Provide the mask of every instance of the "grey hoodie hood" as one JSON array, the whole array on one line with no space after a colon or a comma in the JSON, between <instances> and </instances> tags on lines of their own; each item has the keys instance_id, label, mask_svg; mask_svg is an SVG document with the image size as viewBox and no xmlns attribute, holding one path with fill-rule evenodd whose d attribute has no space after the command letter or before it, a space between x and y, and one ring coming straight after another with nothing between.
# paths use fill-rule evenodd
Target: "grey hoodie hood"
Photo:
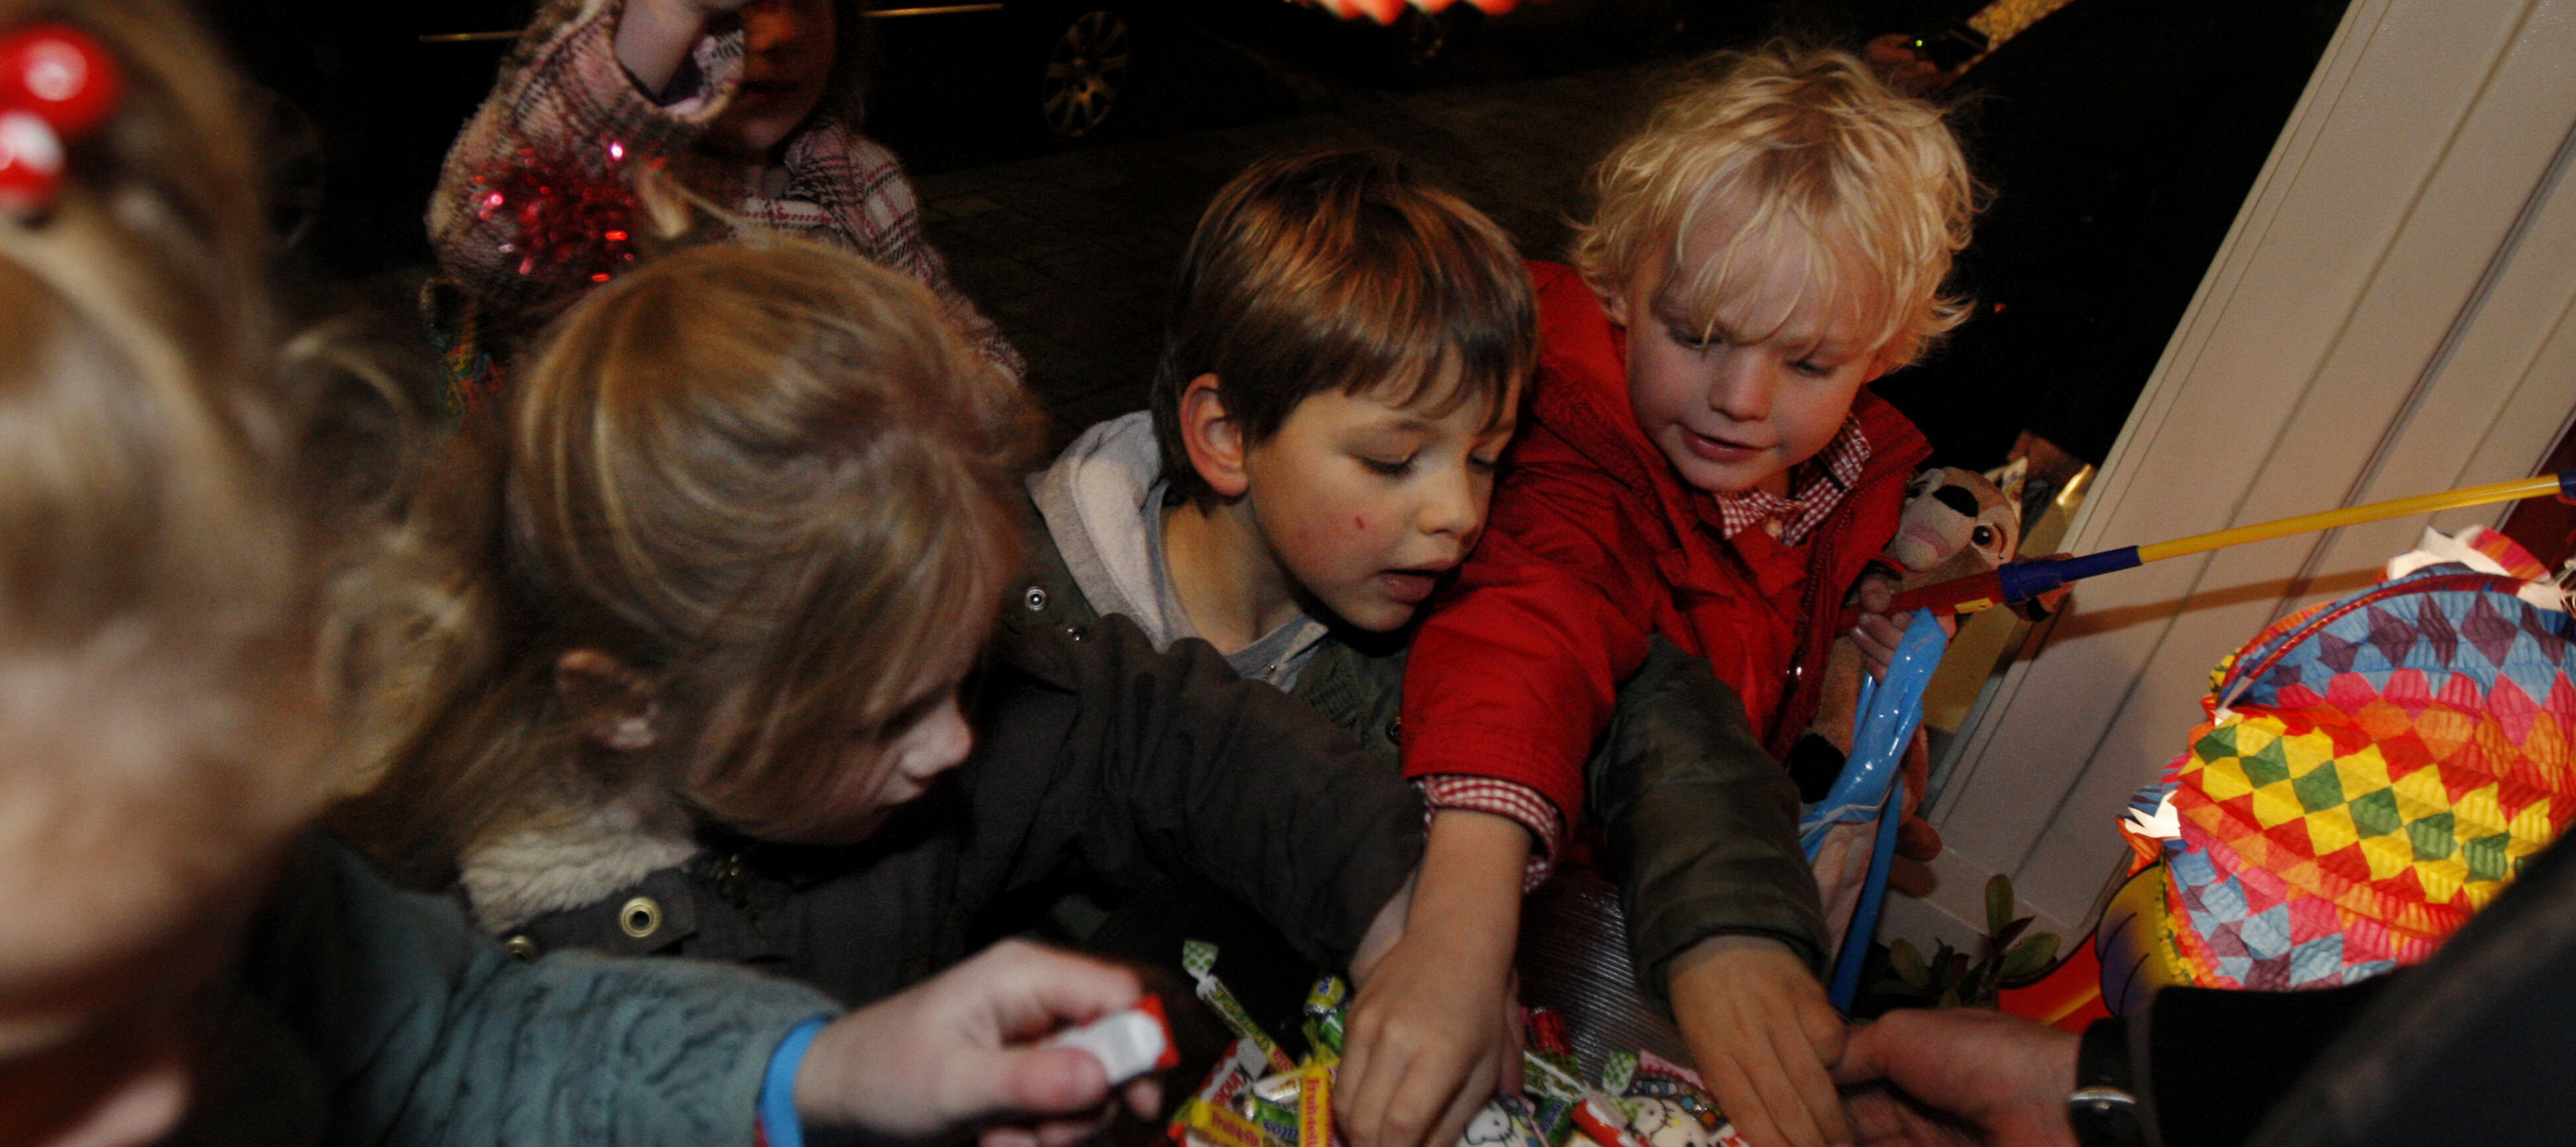
<instances>
[{"instance_id":1,"label":"grey hoodie hood","mask_svg":"<svg viewBox=\"0 0 2576 1147\"><path fill-rule=\"evenodd\" d=\"M1066 568L1089 604L1099 615L1123 614L1134 620L1158 650L1198 633L1172 590L1162 556L1161 511L1167 486L1161 479L1163 460L1149 412L1140 411L1093 425L1073 441L1047 470L1029 478L1029 489ZM1303 614L1226 659L1240 674L1287 688L1328 630L1321 621Z\"/></svg>"},{"instance_id":2,"label":"grey hoodie hood","mask_svg":"<svg viewBox=\"0 0 2576 1147\"><path fill-rule=\"evenodd\" d=\"M1163 493L1160 452L1149 413L1140 411L1093 425L1073 441L1047 470L1028 478L1031 493L1066 567L1097 614L1124 614L1136 621L1158 650L1193 632L1188 622L1170 607L1154 529Z\"/></svg>"}]
</instances>

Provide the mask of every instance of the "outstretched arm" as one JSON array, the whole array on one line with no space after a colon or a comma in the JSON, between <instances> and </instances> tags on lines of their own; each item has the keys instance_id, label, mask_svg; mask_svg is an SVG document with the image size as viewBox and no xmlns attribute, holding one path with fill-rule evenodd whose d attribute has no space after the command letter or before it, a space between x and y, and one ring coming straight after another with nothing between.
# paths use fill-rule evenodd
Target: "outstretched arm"
<instances>
[{"instance_id":1,"label":"outstretched arm","mask_svg":"<svg viewBox=\"0 0 2576 1147\"><path fill-rule=\"evenodd\" d=\"M806 1125L863 1129L878 1137L927 1142L980 1126L982 1147L1061 1147L1098 1132L1113 1112L1111 1086L1098 1059L1078 1050L1037 1046L1033 1040L1135 1005L1142 994L1133 972L1094 960L1014 940L1003 942L921 985L840 1018L816 1036L794 1081L795 1106ZM1141 1117L1159 1109L1160 1082L1150 1074L1121 1088L1120 1097Z\"/></svg>"},{"instance_id":2,"label":"outstretched arm","mask_svg":"<svg viewBox=\"0 0 2576 1147\"><path fill-rule=\"evenodd\" d=\"M496 315L558 303L569 285L548 278L561 269L534 257L554 253L525 250L516 203L491 204L495 178L534 162L547 171L572 171L594 180L626 179L656 158L686 151L728 104L741 73L739 38L705 39L709 13L739 0L613 0L589 11L576 0L550 0L486 100L449 149L427 215L428 234L444 273ZM692 58L706 71L685 97L661 102Z\"/></svg>"},{"instance_id":3,"label":"outstretched arm","mask_svg":"<svg viewBox=\"0 0 2576 1147\"><path fill-rule=\"evenodd\" d=\"M344 846L320 839L296 860L252 934L243 965L244 986L305 1048L329 1095L331 1141L479 1144L502 1142L749 1144L772 1062L790 1032L839 1009L806 986L730 966L663 958L612 958L571 951L523 964L469 927L453 902L393 889ZM856 1127L885 1136L932 1137L983 1126L988 1147L1065 1143L1096 1126L1112 1096L1097 1061L1079 1052L1025 1046L1046 1033L1133 1005L1140 992L1131 972L1084 958L1008 942L916 988L826 1024L805 1054L792 1086L797 1112L808 1125ZM1124 1090L1127 1102L1151 1110L1157 1084L1147 1079Z\"/></svg>"},{"instance_id":4,"label":"outstretched arm","mask_svg":"<svg viewBox=\"0 0 2576 1147\"><path fill-rule=\"evenodd\" d=\"M1334 1103L1339 1127L1356 1147L1412 1147L1455 1143L1478 1109L1500 1091L1520 1089L1516 1004L1510 983L1529 834L1516 821L1471 810L1442 810L1433 817L1420 880L1414 891L1403 937L1362 981L1352 1014Z\"/></svg>"},{"instance_id":5,"label":"outstretched arm","mask_svg":"<svg viewBox=\"0 0 2576 1147\"><path fill-rule=\"evenodd\" d=\"M1611 866L1622 887L1639 982L1665 994L1704 1079L1742 1134L1759 1147L1817 1147L1848 1135L1829 1071L1842 1052L1843 1025L1814 974L1822 959L1824 929L1814 880L1797 840L1797 795L1785 772L1755 737L1736 693L1717 680L1706 662L1656 638L1639 673L1622 687L1612 732L1586 769L1593 806L1607 833Z\"/></svg>"}]
</instances>

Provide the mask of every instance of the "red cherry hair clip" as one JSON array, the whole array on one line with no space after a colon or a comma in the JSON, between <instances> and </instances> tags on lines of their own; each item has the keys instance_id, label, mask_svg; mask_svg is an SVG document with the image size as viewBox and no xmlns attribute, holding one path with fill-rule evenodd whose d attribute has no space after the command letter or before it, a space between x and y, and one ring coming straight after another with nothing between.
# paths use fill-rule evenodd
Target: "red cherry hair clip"
<instances>
[{"instance_id":1,"label":"red cherry hair clip","mask_svg":"<svg viewBox=\"0 0 2576 1147\"><path fill-rule=\"evenodd\" d=\"M39 23L0 34L0 211L23 221L40 216L51 205L65 166L65 146L100 125L113 112L121 86L121 73L113 55L93 35L64 23Z\"/></svg>"}]
</instances>

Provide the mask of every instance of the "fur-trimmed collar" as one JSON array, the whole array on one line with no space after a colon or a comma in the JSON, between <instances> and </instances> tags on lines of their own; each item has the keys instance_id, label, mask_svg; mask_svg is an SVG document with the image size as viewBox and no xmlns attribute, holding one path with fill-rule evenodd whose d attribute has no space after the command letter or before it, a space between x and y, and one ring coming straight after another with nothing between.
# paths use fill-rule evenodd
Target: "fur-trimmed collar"
<instances>
[{"instance_id":1,"label":"fur-trimmed collar","mask_svg":"<svg viewBox=\"0 0 2576 1147\"><path fill-rule=\"evenodd\" d=\"M468 849L460 860L460 879L478 925L493 934L510 930L546 913L584 906L637 883L652 872L679 865L700 850L691 817L665 794L641 791L597 801L564 800L551 809L533 810L520 824Z\"/></svg>"}]
</instances>

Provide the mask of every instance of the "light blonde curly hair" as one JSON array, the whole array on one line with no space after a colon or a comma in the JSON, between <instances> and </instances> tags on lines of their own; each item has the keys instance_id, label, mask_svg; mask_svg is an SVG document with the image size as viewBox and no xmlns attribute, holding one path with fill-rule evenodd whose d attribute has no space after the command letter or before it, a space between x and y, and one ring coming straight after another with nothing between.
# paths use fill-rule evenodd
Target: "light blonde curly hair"
<instances>
[{"instance_id":1,"label":"light blonde curly hair","mask_svg":"<svg viewBox=\"0 0 2576 1147\"><path fill-rule=\"evenodd\" d=\"M1721 302L1752 292L1776 267L1804 267L1803 299L1819 299L1835 312L1854 315L1888 367L1907 364L1966 317L1966 301L1941 291L1955 255L1968 243L1976 193L1964 157L1939 107L1895 94L1849 53L1773 44L1752 52L1717 54L1691 68L1655 107L1644 126L1615 148L1596 169L1594 217L1577 231L1571 259L1590 287L1607 297L1625 292L1661 247L1666 260L1665 293L1683 302L1688 319L1714 330ZM1713 223L1732 231L1717 251L1685 252L1687 241Z\"/></svg>"}]
</instances>

